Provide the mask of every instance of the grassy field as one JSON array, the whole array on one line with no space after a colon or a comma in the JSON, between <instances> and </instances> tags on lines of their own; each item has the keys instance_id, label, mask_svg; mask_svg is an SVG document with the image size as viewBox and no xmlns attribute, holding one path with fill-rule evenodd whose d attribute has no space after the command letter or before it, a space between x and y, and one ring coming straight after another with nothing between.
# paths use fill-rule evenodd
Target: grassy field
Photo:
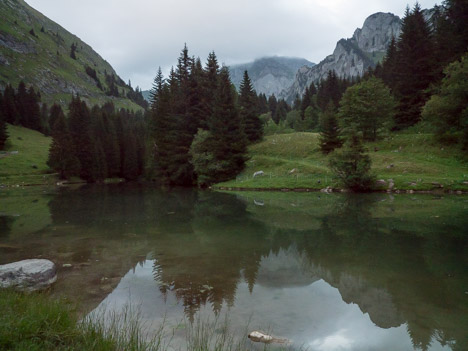
<instances>
[{"instance_id":1,"label":"grassy field","mask_svg":"<svg viewBox=\"0 0 468 351\"><path fill-rule=\"evenodd\" d=\"M56 174L50 174L50 170L46 163L48 157L48 153L51 141L51 137L45 137L42 133L18 126L8 125L8 129L9 137L7 143L5 152L0 153L0 184L11 186L30 184L55 184L57 180Z\"/></svg>"},{"instance_id":2,"label":"grassy field","mask_svg":"<svg viewBox=\"0 0 468 351\"><path fill-rule=\"evenodd\" d=\"M437 189L459 191L468 191L468 164L463 159L463 154L458 148L442 146L436 142L431 134L393 134L383 140L366 144L373 163L373 172L378 179L393 179L395 186L394 190L432 190ZM328 168L328 157L321 154L318 148L318 133L293 133L268 136L261 142L251 146L249 150L250 158L244 171L234 180L217 184L213 188L277 189L322 189L328 186L335 188L341 187ZM252 177L256 171L264 171L264 176Z\"/></svg>"}]
</instances>

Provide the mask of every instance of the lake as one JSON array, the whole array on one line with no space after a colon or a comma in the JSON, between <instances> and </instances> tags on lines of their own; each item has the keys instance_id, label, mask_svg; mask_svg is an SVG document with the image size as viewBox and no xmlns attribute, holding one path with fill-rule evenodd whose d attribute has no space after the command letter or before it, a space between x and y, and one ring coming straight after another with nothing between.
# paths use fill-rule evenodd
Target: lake
<instances>
[{"instance_id":1,"label":"lake","mask_svg":"<svg viewBox=\"0 0 468 351\"><path fill-rule=\"evenodd\" d=\"M247 330L262 330L293 341L294 345L313 350L468 350L468 195L370 194L339 194L260 192L227 193L181 189L169 191L138 185L102 185L55 189L27 188L0 190L0 264L35 257L47 258L57 263L59 278L50 293L77 303L82 316L107 310L119 312L130 306L138 310L142 319L155 328L161 323L174 330L173 343L181 345L185 330L191 322L228 318L232 331L240 336Z\"/></svg>"}]
</instances>

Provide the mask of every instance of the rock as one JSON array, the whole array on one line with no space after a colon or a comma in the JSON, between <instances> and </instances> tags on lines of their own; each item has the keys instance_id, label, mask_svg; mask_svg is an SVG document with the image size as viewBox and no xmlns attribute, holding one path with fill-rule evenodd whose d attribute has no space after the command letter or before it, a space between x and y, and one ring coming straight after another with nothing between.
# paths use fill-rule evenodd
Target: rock
<instances>
[{"instance_id":1,"label":"rock","mask_svg":"<svg viewBox=\"0 0 468 351\"><path fill-rule=\"evenodd\" d=\"M304 94L306 87L309 87L312 82L317 83L328 75L329 70L334 71L340 77L346 77L350 78L360 76L370 67L374 67L378 56L384 54L393 37L398 38L401 28L401 22L399 17L392 14L379 12L372 15L367 18L364 23L362 29L356 29L351 39L342 39L337 42L334 52L325 58L318 64L314 66L303 66L297 71L295 79L291 86L284 89L279 96L289 102L293 102L297 93L300 97Z\"/></svg>"},{"instance_id":2,"label":"rock","mask_svg":"<svg viewBox=\"0 0 468 351\"><path fill-rule=\"evenodd\" d=\"M390 169L394 167L394 164L390 164L385 168Z\"/></svg>"},{"instance_id":3,"label":"rock","mask_svg":"<svg viewBox=\"0 0 468 351\"><path fill-rule=\"evenodd\" d=\"M387 183L384 179L380 179L375 181L375 186L378 187L387 187Z\"/></svg>"},{"instance_id":4,"label":"rock","mask_svg":"<svg viewBox=\"0 0 468 351\"><path fill-rule=\"evenodd\" d=\"M72 266L72 264L63 264L62 267L65 268L71 268Z\"/></svg>"},{"instance_id":5,"label":"rock","mask_svg":"<svg viewBox=\"0 0 468 351\"><path fill-rule=\"evenodd\" d=\"M0 288L13 288L22 291L32 291L41 290L47 288L57 280L55 263L45 259L28 259L26 260L20 261L4 265L0 265Z\"/></svg>"},{"instance_id":6,"label":"rock","mask_svg":"<svg viewBox=\"0 0 468 351\"><path fill-rule=\"evenodd\" d=\"M289 174L293 174L297 172L297 169L295 168L291 170L290 169Z\"/></svg>"},{"instance_id":7,"label":"rock","mask_svg":"<svg viewBox=\"0 0 468 351\"><path fill-rule=\"evenodd\" d=\"M264 176L264 172L262 171L258 171L253 174L253 178L257 177L258 176Z\"/></svg>"},{"instance_id":8,"label":"rock","mask_svg":"<svg viewBox=\"0 0 468 351\"><path fill-rule=\"evenodd\" d=\"M388 183L389 183L387 190L389 192L391 192L393 189L395 185L393 179L388 179Z\"/></svg>"},{"instance_id":9,"label":"rock","mask_svg":"<svg viewBox=\"0 0 468 351\"><path fill-rule=\"evenodd\" d=\"M332 193L333 191L333 189L329 186L328 186L325 188L320 190L320 192L327 193Z\"/></svg>"},{"instance_id":10,"label":"rock","mask_svg":"<svg viewBox=\"0 0 468 351\"><path fill-rule=\"evenodd\" d=\"M261 342L267 344L273 343L286 344L290 343L291 342L287 339L281 338L277 338L259 331L252 331L248 336L249 339L254 342Z\"/></svg>"}]
</instances>

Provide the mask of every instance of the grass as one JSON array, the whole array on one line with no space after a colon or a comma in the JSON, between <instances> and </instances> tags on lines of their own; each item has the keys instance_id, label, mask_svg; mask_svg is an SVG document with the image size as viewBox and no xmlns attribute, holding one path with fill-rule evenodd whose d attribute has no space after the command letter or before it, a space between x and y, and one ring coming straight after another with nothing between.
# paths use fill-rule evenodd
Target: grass
<instances>
[{"instance_id":1,"label":"grass","mask_svg":"<svg viewBox=\"0 0 468 351\"><path fill-rule=\"evenodd\" d=\"M40 133L23 127L18 126L8 125L8 130L9 136L6 147L6 153L0 154L0 184L11 186L20 186L26 184L36 184L47 185L55 184L57 180L56 174L50 174L50 170L46 163L51 142L51 138L47 137Z\"/></svg>"},{"instance_id":2,"label":"grass","mask_svg":"<svg viewBox=\"0 0 468 351\"><path fill-rule=\"evenodd\" d=\"M373 163L373 171L377 178L386 180L393 179L395 186L394 190L411 190L420 191L440 189L458 191L468 191L468 164L463 159L463 153L455 146L442 146L435 141L432 134L392 134L385 139L375 142L366 144ZM290 133L267 136L262 142L252 145L249 149L250 158L244 171L234 180L222 183L216 184L214 188L272 189L322 189L328 186L335 188L341 187L328 168L328 157L322 154L318 148L318 133ZM254 172L263 170L266 175L253 178Z\"/></svg>"},{"instance_id":3,"label":"grass","mask_svg":"<svg viewBox=\"0 0 468 351\"><path fill-rule=\"evenodd\" d=\"M21 351L25 350L32 351L46 350L62 351L93 350L97 351L118 350L147 351L175 350L171 343L171 332L164 324L158 328L150 335L148 326L143 323L140 315L128 309L121 314L109 313L96 315L79 320L75 311L71 305L64 300L54 300L46 293L25 294L8 290L0 290L0 350ZM249 350L249 342L245 334L241 339L236 338L231 331L228 319L223 320L205 321L199 320L189 326L186 332L186 345L178 348L189 351L234 351Z\"/></svg>"}]
</instances>

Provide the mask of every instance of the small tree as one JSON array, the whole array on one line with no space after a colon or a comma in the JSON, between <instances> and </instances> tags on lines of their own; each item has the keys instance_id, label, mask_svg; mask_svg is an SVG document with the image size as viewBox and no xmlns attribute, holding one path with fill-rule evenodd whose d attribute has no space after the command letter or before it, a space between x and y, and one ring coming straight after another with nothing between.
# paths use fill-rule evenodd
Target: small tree
<instances>
[{"instance_id":1,"label":"small tree","mask_svg":"<svg viewBox=\"0 0 468 351\"><path fill-rule=\"evenodd\" d=\"M394 115L395 103L388 87L379 79L372 77L347 89L340 102L340 107L338 115L340 118L340 125L344 133L347 134L354 132L362 132L364 140L375 141L382 131L390 129L390 125Z\"/></svg>"},{"instance_id":2,"label":"small tree","mask_svg":"<svg viewBox=\"0 0 468 351\"><path fill-rule=\"evenodd\" d=\"M191 162L197 175L197 182L200 187L205 187L216 181L217 165L215 161L215 156L210 146L210 142L213 140L210 132L199 128L198 131L194 138L190 148Z\"/></svg>"},{"instance_id":3,"label":"small tree","mask_svg":"<svg viewBox=\"0 0 468 351\"><path fill-rule=\"evenodd\" d=\"M342 146L343 142L340 136L340 132L337 119L335 115L333 102L330 102L325 110L322 114L320 120L320 124L321 132L319 138L319 143L320 149L323 154L327 154Z\"/></svg>"},{"instance_id":4,"label":"small tree","mask_svg":"<svg viewBox=\"0 0 468 351\"><path fill-rule=\"evenodd\" d=\"M346 144L343 150L333 155L329 162L329 166L332 171L341 181L346 188L357 192L369 190L374 180L374 176L370 173L371 167L371 158L364 152L366 151L362 145L361 137L356 134L352 134Z\"/></svg>"},{"instance_id":5,"label":"small tree","mask_svg":"<svg viewBox=\"0 0 468 351\"><path fill-rule=\"evenodd\" d=\"M77 45L74 43L72 43L70 53L70 57L75 60L77 59L76 56L76 51Z\"/></svg>"},{"instance_id":6,"label":"small tree","mask_svg":"<svg viewBox=\"0 0 468 351\"><path fill-rule=\"evenodd\" d=\"M247 139L251 142L255 142L261 139L263 135L263 125L259 117L258 109L257 104L257 97L255 92L252 86L247 70L244 73L243 81L241 82L240 89L239 102L240 112L240 116L244 129Z\"/></svg>"},{"instance_id":7,"label":"small tree","mask_svg":"<svg viewBox=\"0 0 468 351\"><path fill-rule=\"evenodd\" d=\"M3 150L5 146L6 141L8 137L6 121L6 118L4 112L4 101L2 93L0 91L0 150Z\"/></svg>"}]
</instances>

